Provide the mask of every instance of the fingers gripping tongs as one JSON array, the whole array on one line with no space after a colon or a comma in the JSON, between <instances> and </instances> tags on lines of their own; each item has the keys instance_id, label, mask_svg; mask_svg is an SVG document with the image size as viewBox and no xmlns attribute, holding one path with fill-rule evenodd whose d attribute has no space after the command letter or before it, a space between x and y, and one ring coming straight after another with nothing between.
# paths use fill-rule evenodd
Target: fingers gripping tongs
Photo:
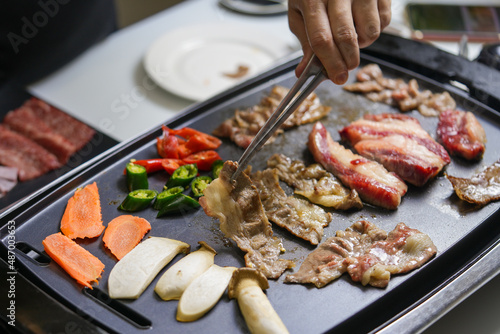
<instances>
[{"instance_id":1,"label":"fingers gripping tongs","mask_svg":"<svg viewBox=\"0 0 500 334\"><path fill-rule=\"evenodd\" d=\"M238 162L238 166L236 171L231 178L231 183L243 172L251 159L261 148L266 142L285 121L298 107L315 89L319 84L327 78L326 72L323 66L317 57L313 55L300 76L296 82L258 133L245 151ZM312 79L308 82L310 76Z\"/></svg>"}]
</instances>

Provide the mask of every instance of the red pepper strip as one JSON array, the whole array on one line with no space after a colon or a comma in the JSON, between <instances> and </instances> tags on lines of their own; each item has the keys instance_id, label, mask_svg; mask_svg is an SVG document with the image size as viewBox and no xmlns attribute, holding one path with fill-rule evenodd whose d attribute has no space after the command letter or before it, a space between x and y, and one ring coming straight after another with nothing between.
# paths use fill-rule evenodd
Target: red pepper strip
<instances>
[{"instance_id":1,"label":"red pepper strip","mask_svg":"<svg viewBox=\"0 0 500 334\"><path fill-rule=\"evenodd\" d=\"M171 158L178 159L179 157L178 149L179 145L179 138L173 135L166 134L162 137L157 138L157 150L159 155L164 158Z\"/></svg>"},{"instance_id":2,"label":"red pepper strip","mask_svg":"<svg viewBox=\"0 0 500 334\"><path fill-rule=\"evenodd\" d=\"M140 165L145 167L146 169L147 174L149 174L163 169L162 164L163 159L149 159L145 160L137 160L132 162L135 164Z\"/></svg>"},{"instance_id":3,"label":"red pepper strip","mask_svg":"<svg viewBox=\"0 0 500 334\"><path fill-rule=\"evenodd\" d=\"M202 151L207 150L214 150L218 148L221 144L221 142L219 139L212 136L202 135L196 134L189 138L190 139L186 142L185 146L189 149L193 151L193 153Z\"/></svg>"},{"instance_id":4,"label":"red pepper strip","mask_svg":"<svg viewBox=\"0 0 500 334\"><path fill-rule=\"evenodd\" d=\"M180 159L161 159L162 161L162 168L166 171L171 175L172 175L175 170L181 166L186 164L188 163Z\"/></svg>"},{"instance_id":5,"label":"red pepper strip","mask_svg":"<svg viewBox=\"0 0 500 334\"><path fill-rule=\"evenodd\" d=\"M167 138L163 140L163 150L164 154L163 158L169 158L178 159L179 157L179 150L178 152L179 146L179 142L177 137L173 135L168 135L168 137Z\"/></svg>"},{"instance_id":6,"label":"red pepper strip","mask_svg":"<svg viewBox=\"0 0 500 334\"><path fill-rule=\"evenodd\" d=\"M193 164L193 163L197 164L198 169L204 171L210 171L211 169L212 164L217 160L221 160L221 158L217 152L213 150L208 150L196 153L195 153L183 159L184 162L188 164Z\"/></svg>"},{"instance_id":7,"label":"red pepper strip","mask_svg":"<svg viewBox=\"0 0 500 334\"><path fill-rule=\"evenodd\" d=\"M204 137L209 141L212 142L215 147L212 149L214 149L220 146L222 142L218 138L200 131L187 127L183 127L185 128L177 129L169 129L169 134L171 134L179 136L185 138L189 140L192 136L198 135Z\"/></svg>"}]
</instances>

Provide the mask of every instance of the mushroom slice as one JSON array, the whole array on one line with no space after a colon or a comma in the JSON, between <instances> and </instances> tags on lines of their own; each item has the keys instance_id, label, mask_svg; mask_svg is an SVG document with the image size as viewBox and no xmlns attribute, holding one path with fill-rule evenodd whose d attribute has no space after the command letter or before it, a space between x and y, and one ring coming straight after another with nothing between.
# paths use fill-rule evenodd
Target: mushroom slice
<instances>
[{"instance_id":1,"label":"mushroom slice","mask_svg":"<svg viewBox=\"0 0 500 334\"><path fill-rule=\"evenodd\" d=\"M214 262L214 256L216 255L216 251L203 241L198 242L202 246L197 251L193 252L181 259L170 267L161 277L155 287L155 292L164 300L178 300L191 281L207 270Z\"/></svg>"},{"instance_id":2,"label":"mushroom slice","mask_svg":"<svg viewBox=\"0 0 500 334\"><path fill-rule=\"evenodd\" d=\"M267 333L271 334L282 333L289 333L287 329L269 301L263 290L269 288L269 284L266 277L258 270L251 268L244 267L237 270L233 273L228 289L228 294L229 298L236 298L240 309L251 333L256 333L263 334Z\"/></svg>"},{"instance_id":3,"label":"mushroom slice","mask_svg":"<svg viewBox=\"0 0 500 334\"><path fill-rule=\"evenodd\" d=\"M137 299L147 287L162 268L166 265L180 252L188 253L190 248L189 244L176 240L158 237L151 237L138 245L123 257L114 267L110 273L108 284L108 288L110 297L115 299L119 298L128 299Z\"/></svg>"},{"instance_id":4,"label":"mushroom slice","mask_svg":"<svg viewBox=\"0 0 500 334\"><path fill-rule=\"evenodd\" d=\"M185 290L181 297L178 305L176 319L183 322L194 321L198 319L214 307L223 294L227 287L233 273L238 268L234 267L221 267L215 264L213 264L202 274L194 279Z\"/></svg>"}]
</instances>

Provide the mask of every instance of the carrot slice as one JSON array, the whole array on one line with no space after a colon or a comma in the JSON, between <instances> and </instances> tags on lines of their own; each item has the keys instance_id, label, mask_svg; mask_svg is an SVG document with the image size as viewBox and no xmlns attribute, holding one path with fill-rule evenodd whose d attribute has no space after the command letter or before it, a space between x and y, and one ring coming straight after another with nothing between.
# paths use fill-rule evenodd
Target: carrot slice
<instances>
[{"instance_id":1,"label":"carrot slice","mask_svg":"<svg viewBox=\"0 0 500 334\"><path fill-rule=\"evenodd\" d=\"M151 225L146 219L130 215L122 215L113 219L108 225L104 233L103 240L104 244L118 260L119 260L134 248L142 239L147 232L151 230Z\"/></svg>"},{"instance_id":2,"label":"carrot slice","mask_svg":"<svg viewBox=\"0 0 500 334\"><path fill-rule=\"evenodd\" d=\"M77 189L74 195L69 199L61 221L61 231L67 236L72 239L79 238L93 238L99 236L104 229L101 213L101 209L98 190L96 183L94 182L81 189Z\"/></svg>"},{"instance_id":3,"label":"carrot slice","mask_svg":"<svg viewBox=\"0 0 500 334\"><path fill-rule=\"evenodd\" d=\"M91 283L98 281L105 266L100 260L68 237L59 232L46 237L42 242L45 252L57 263L72 277L80 284L92 289Z\"/></svg>"}]
</instances>

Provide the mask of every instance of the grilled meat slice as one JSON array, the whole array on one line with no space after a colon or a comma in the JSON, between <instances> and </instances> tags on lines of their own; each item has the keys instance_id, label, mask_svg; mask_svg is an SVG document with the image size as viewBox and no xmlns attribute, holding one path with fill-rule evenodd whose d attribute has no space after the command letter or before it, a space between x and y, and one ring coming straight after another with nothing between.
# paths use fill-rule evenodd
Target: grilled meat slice
<instances>
[{"instance_id":1,"label":"grilled meat slice","mask_svg":"<svg viewBox=\"0 0 500 334\"><path fill-rule=\"evenodd\" d=\"M294 283L311 283L320 288L326 285L346 272L350 275L353 281L360 282L364 285L369 285L382 288L387 286L391 275L405 273L421 266L436 254L437 250L429 236L415 229L411 229L403 223L399 223L389 234L367 221L358 221L344 231L337 231L336 236L329 238L310 253L296 273L286 276L285 282Z\"/></svg>"},{"instance_id":2,"label":"grilled meat slice","mask_svg":"<svg viewBox=\"0 0 500 334\"><path fill-rule=\"evenodd\" d=\"M288 92L287 88L280 86L274 86L269 95L264 97L258 105L242 110L237 110L233 117L223 122L212 134L221 137L228 137L239 146L245 148L249 145L255 136L265 123ZM284 130L304 124L313 122L323 117L329 112L331 108L326 106L322 105L316 94L312 93L304 100L293 114L286 120L278 131L266 143L270 143Z\"/></svg>"},{"instance_id":3,"label":"grilled meat slice","mask_svg":"<svg viewBox=\"0 0 500 334\"><path fill-rule=\"evenodd\" d=\"M296 236L308 241L313 245L317 245L320 241L323 235L323 228L329 225L332 218L330 213L327 212L322 208L306 200L291 196L287 196L279 184L279 180L276 169L265 169L251 174L251 180L258 190L266 215L270 221L281 227L286 229Z\"/></svg>"},{"instance_id":4,"label":"grilled meat slice","mask_svg":"<svg viewBox=\"0 0 500 334\"><path fill-rule=\"evenodd\" d=\"M496 162L482 171L474 175L470 178L460 178L445 174L447 178L450 181L458 197L470 203L481 205L485 205L493 201L500 200L500 159Z\"/></svg>"},{"instance_id":5,"label":"grilled meat slice","mask_svg":"<svg viewBox=\"0 0 500 334\"><path fill-rule=\"evenodd\" d=\"M388 170L396 173L404 180L416 186L422 186L430 179L437 175L450 161L450 157L444 148L431 137L420 125L417 119L407 115L397 114L383 114L375 115L369 114L345 127L339 132L342 138L350 143L358 153L367 158L375 160L384 165Z\"/></svg>"},{"instance_id":6,"label":"grilled meat slice","mask_svg":"<svg viewBox=\"0 0 500 334\"><path fill-rule=\"evenodd\" d=\"M381 102L398 107L403 112L417 109L423 116L437 116L442 112L448 109L455 109L456 103L454 99L450 96L448 92L434 93L428 90L420 91L418 83L414 78L407 83L398 78L396 79L384 77L380 68L377 64L368 64L358 70L356 76L357 82L350 84L344 86L344 90L357 93L362 93L369 99L376 102Z\"/></svg>"},{"instance_id":7,"label":"grilled meat slice","mask_svg":"<svg viewBox=\"0 0 500 334\"><path fill-rule=\"evenodd\" d=\"M451 109L440 113L437 131L437 135L450 154L460 156L469 160L480 160L485 150L486 136L484 129L476 118L473 113Z\"/></svg>"},{"instance_id":8,"label":"grilled meat slice","mask_svg":"<svg viewBox=\"0 0 500 334\"><path fill-rule=\"evenodd\" d=\"M306 197L313 203L327 207L331 207L338 210L361 209L363 205L356 191L344 187L338 179L334 175L327 171L319 164L313 164L306 167L302 161L298 160L292 160L284 155L280 154L274 154L267 162L268 167L276 169L280 180L286 182L289 186L293 187L296 194Z\"/></svg>"},{"instance_id":9,"label":"grilled meat slice","mask_svg":"<svg viewBox=\"0 0 500 334\"><path fill-rule=\"evenodd\" d=\"M284 251L281 240L273 236L272 228L264 211L257 188L253 185L247 174L241 172L234 185L229 182L237 167L237 163L230 161L226 161L220 173L219 178L215 179L204 191L204 196L200 198L200 203L207 215L219 219L221 230L225 236L234 240L240 249L246 252L245 257L246 266L258 269L268 278L276 279L287 269L293 267L293 261L278 259L280 253Z\"/></svg>"},{"instance_id":10,"label":"grilled meat slice","mask_svg":"<svg viewBox=\"0 0 500 334\"><path fill-rule=\"evenodd\" d=\"M401 201L401 197L406 194L407 188L406 184L395 174L386 170L383 166L376 162L355 154L333 140L326 128L318 121L313 128L309 136L308 146L316 161L323 165L325 169L331 172L340 179L343 184L357 191L362 200L368 203L388 209L396 209L399 205Z\"/></svg>"}]
</instances>

